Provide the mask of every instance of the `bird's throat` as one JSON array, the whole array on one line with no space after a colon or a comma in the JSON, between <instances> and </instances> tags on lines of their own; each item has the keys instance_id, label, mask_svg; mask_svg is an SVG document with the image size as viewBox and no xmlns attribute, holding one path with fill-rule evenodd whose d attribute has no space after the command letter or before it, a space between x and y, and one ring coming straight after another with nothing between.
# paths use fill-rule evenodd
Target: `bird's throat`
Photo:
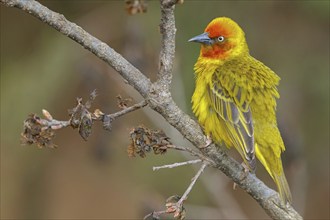
<instances>
[{"instance_id":1,"label":"bird's throat","mask_svg":"<svg viewBox=\"0 0 330 220\"><path fill-rule=\"evenodd\" d=\"M225 59L230 55L230 52L232 48L232 45L228 44L218 45L219 44L215 44L210 46L204 45L201 48L201 56L207 58L224 60Z\"/></svg>"}]
</instances>

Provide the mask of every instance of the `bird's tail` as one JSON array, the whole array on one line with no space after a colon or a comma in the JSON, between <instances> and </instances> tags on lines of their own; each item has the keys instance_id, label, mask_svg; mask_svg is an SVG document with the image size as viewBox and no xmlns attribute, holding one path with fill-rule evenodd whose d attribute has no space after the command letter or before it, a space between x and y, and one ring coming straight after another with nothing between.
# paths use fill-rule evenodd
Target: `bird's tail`
<instances>
[{"instance_id":1,"label":"bird's tail","mask_svg":"<svg viewBox=\"0 0 330 220\"><path fill-rule=\"evenodd\" d=\"M283 171L279 174L277 174L273 173L273 178L277 186L280 196L281 200L286 204L288 201L291 205L292 201L292 198L289 186L286 179L284 172Z\"/></svg>"},{"instance_id":2,"label":"bird's tail","mask_svg":"<svg viewBox=\"0 0 330 220\"><path fill-rule=\"evenodd\" d=\"M276 183L281 200L286 204L288 201L291 205L292 199L290 189L288 184L283 170L281 158L274 155L269 155L269 152L265 151L256 144L256 155L259 160L263 165L274 181ZM264 157L265 154L266 156L268 152L268 158Z\"/></svg>"}]
</instances>

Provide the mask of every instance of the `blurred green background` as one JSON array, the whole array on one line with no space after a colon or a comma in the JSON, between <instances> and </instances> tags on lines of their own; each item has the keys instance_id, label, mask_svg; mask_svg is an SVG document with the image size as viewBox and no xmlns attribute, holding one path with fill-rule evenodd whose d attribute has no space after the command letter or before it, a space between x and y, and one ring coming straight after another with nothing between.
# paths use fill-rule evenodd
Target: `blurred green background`
<instances>
[{"instance_id":1,"label":"blurred green background","mask_svg":"<svg viewBox=\"0 0 330 220\"><path fill-rule=\"evenodd\" d=\"M39 149L35 146L20 146L20 135L24 119L31 113L41 114L41 109L47 109L57 119L68 119L67 110L75 106L75 97L87 98L92 89L97 89L99 95L93 107L110 113L118 110L115 96L132 97L135 103L142 98L111 68L79 45L33 17L17 9L1 7L1 219L139 219L151 211L164 209L164 201L173 194L182 195L199 166L190 166L152 172L152 166L188 160L189 156L176 152L170 152L163 156L148 155L145 159L128 157L126 151L129 141L129 132L135 126L143 124L151 128L163 129L175 144L189 146L180 134L155 113L147 109L136 111L115 121L111 133L104 131L97 122L94 126L93 133L87 143L80 138L77 131L70 128L58 131L55 139L58 149ZM278 103L278 120L287 149L283 157L286 173L293 195L294 207L307 219L329 219L329 1L186 1L184 5L176 5L177 47L172 87L173 95L179 106L191 115L190 100L194 87L193 67L199 52L199 45L186 42L189 38L201 33L210 20L219 16L227 16L237 21L245 31L251 54L271 67L282 79L279 89L281 97ZM59 1L40 1L51 9L60 13L115 49L153 80L157 72L160 37L158 24L160 18L159 1L148 1L148 13L131 16L126 13L124 1ZM186 202L188 217L192 219L264 219L268 217L255 201L240 189L232 190L232 182L217 170L209 168L198 182ZM259 163L257 174L265 183L274 188L274 184ZM234 157L238 158L236 153L231 151Z\"/></svg>"}]
</instances>

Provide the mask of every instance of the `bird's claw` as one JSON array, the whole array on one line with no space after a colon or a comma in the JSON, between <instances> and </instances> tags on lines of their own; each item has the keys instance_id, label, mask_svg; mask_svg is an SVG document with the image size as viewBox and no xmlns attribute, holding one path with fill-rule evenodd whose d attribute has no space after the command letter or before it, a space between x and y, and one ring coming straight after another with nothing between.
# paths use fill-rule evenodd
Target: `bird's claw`
<instances>
[{"instance_id":1,"label":"bird's claw","mask_svg":"<svg viewBox=\"0 0 330 220\"><path fill-rule=\"evenodd\" d=\"M207 135L205 139L206 144L205 145L200 147L201 148L206 148L213 143L212 136L211 135Z\"/></svg>"},{"instance_id":2,"label":"bird's claw","mask_svg":"<svg viewBox=\"0 0 330 220\"><path fill-rule=\"evenodd\" d=\"M250 171L250 170L247 165L243 162L240 164L242 165L244 170L243 171L243 172L240 177L240 181L241 180L245 179ZM235 191L237 187L237 185L234 181L233 188Z\"/></svg>"}]
</instances>

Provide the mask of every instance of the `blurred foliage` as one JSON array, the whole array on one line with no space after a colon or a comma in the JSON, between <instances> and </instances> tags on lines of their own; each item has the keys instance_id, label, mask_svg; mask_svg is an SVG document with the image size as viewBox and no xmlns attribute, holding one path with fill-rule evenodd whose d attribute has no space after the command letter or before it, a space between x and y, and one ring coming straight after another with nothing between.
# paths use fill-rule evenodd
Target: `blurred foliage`
<instances>
[{"instance_id":1,"label":"blurred foliage","mask_svg":"<svg viewBox=\"0 0 330 220\"><path fill-rule=\"evenodd\" d=\"M187 144L180 135L155 113L146 109L131 113L115 121L110 134L102 129L102 124L92 132L88 142L83 141L76 132L69 128L57 133L55 139L59 148L55 150L20 145L19 141L24 119L32 112L40 115L41 109L48 109L56 119L68 118L68 109L73 106L77 97L87 97L90 91L97 88L99 96L93 105L109 113L119 111L115 96L132 97L134 103L141 100L140 96L121 79L116 72L79 45L22 11L1 6L1 186L1 219L104 218L110 219L127 218L140 218L151 211L164 209L166 198L170 195L183 193L195 171L191 166L154 172L150 169L154 166L186 160L187 158L171 151L164 155L151 155L146 158L128 158L126 149L130 142L129 135L130 129L144 123L146 127L164 130L174 144ZM194 86L193 66L199 53L198 45L186 43L188 39L202 32L208 22L217 16L228 16L238 22L245 31L251 54L268 65L282 78L280 88L281 97L278 103L278 116L281 129L287 148L284 158L288 179L293 193L294 207L308 219L329 219L329 22L329 1L194 1L186 0L183 5L176 5L177 49L172 87L173 95L179 106L191 115L190 100ZM114 48L153 80L156 76L160 38L158 25L160 16L158 1L147 1L147 13L129 16L124 1L83 1L40 1L49 8L62 14ZM224 185L246 218L266 218L264 211L245 193L240 190L233 191L231 182L218 172L210 169L204 175L208 177L219 176L225 181L217 183L205 181L198 182L188 198L186 209L188 218L216 218L220 216L233 217L240 211L229 204L229 199L219 206L223 193L219 191L218 200L209 192L208 187ZM259 165L257 175L269 185L274 186Z\"/></svg>"}]
</instances>

